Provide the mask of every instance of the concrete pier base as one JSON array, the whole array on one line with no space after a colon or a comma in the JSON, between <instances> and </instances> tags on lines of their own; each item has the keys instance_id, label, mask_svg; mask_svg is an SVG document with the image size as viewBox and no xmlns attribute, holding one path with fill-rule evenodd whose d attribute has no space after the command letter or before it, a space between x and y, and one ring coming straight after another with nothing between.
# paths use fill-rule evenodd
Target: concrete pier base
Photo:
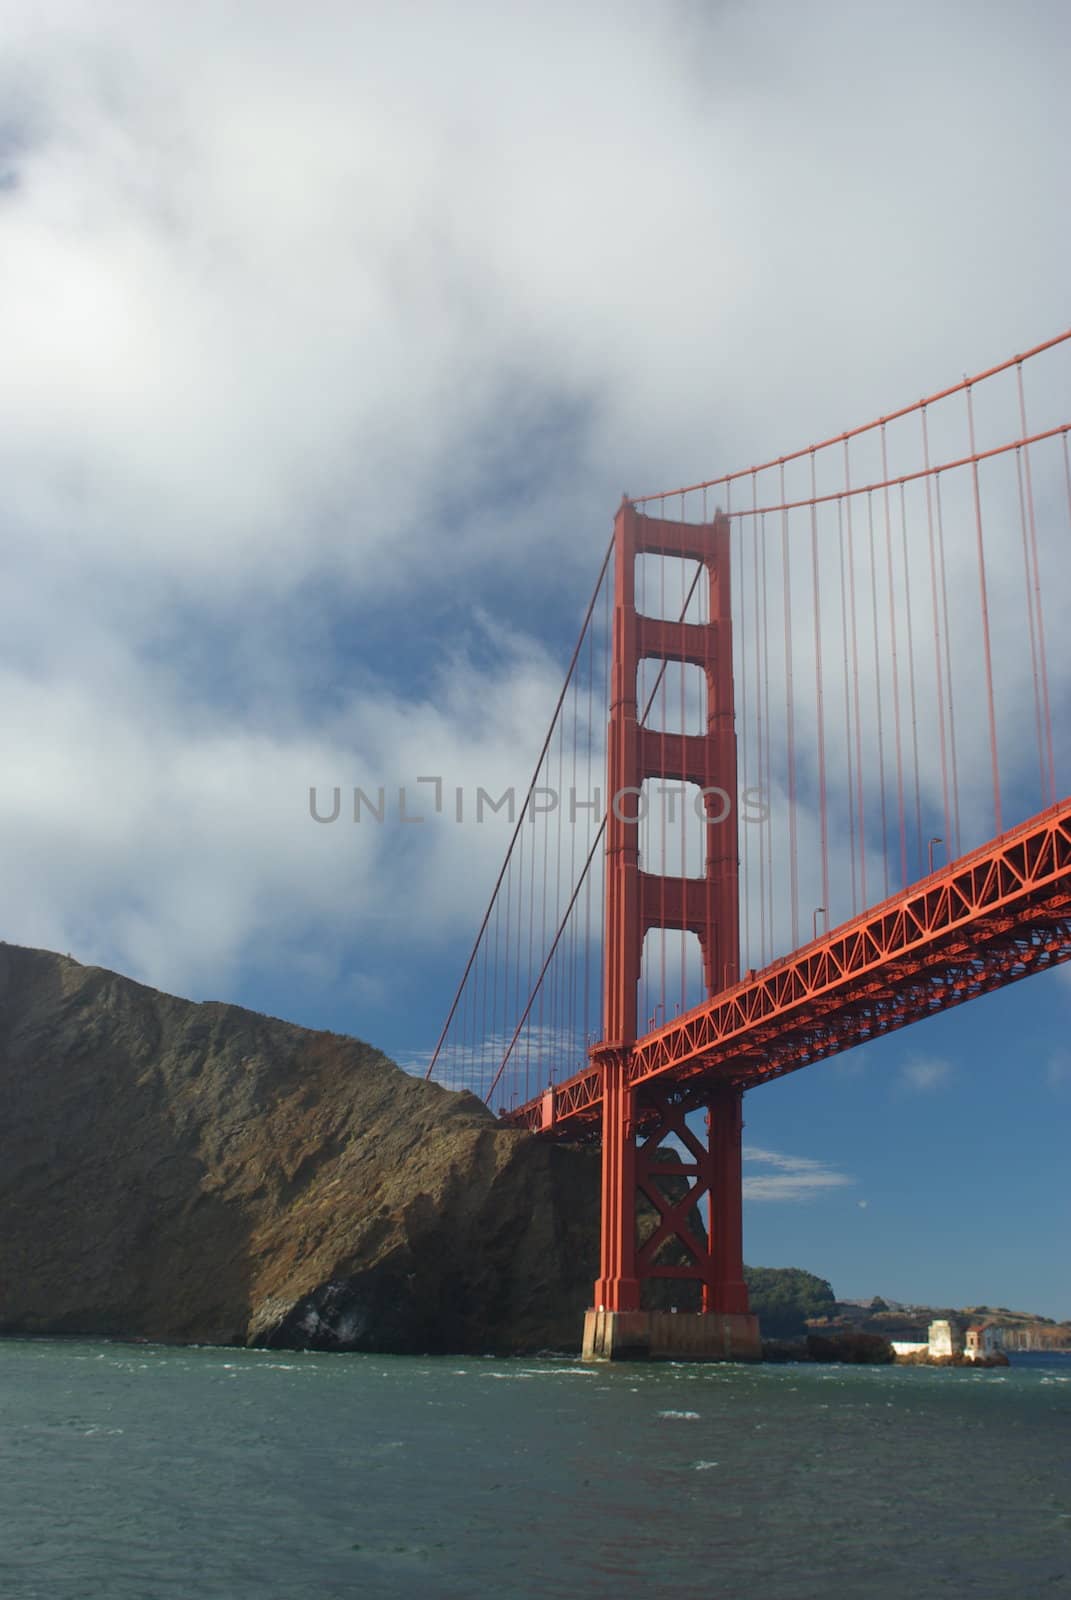
<instances>
[{"instance_id":1,"label":"concrete pier base","mask_svg":"<svg viewBox=\"0 0 1071 1600\"><path fill-rule=\"evenodd\" d=\"M746 1313L677 1313L661 1311L616 1312L590 1308L585 1315L582 1359L586 1361L610 1360L761 1361L761 1343L757 1316Z\"/></svg>"}]
</instances>

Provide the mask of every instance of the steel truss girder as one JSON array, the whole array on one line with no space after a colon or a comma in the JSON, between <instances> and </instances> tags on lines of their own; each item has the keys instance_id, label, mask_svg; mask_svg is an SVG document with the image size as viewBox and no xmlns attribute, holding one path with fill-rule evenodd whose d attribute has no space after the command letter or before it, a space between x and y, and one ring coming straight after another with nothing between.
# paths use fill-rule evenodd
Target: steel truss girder
<instances>
[{"instance_id":1,"label":"steel truss girder","mask_svg":"<svg viewBox=\"0 0 1071 1600\"><path fill-rule=\"evenodd\" d=\"M721 1078L745 1090L1071 959L1071 799L1067 799L776 963L643 1037L627 1053L627 1081L632 1088L656 1081L689 1106L703 1103L703 1084ZM506 1118L517 1125L573 1139L598 1136L604 1046L594 1047L591 1065Z\"/></svg>"}]
</instances>

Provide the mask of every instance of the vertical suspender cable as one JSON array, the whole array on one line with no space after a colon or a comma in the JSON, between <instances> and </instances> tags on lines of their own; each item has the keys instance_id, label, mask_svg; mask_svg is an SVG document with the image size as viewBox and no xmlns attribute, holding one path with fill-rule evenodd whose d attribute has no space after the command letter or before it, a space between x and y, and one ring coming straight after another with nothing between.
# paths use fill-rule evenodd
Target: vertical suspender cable
<instances>
[{"instance_id":1,"label":"vertical suspender cable","mask_svg":"<svg viewBox=\"0 0 1071 1600\"><path fill-rule=\"evenodd\" d=\"M687 806L684 802L684 783L682 779L681 810L681 844L680 848L682 921L680 933L681 973L680 1011L687 1009L687 981L688 931L686 927L687 863ZM687 618L686 579L684 562L679 561L681 596L681 657L678 663L679 687L679 707L682 765L686 762L686 670L685 663ZM685 521L685 501L682 493L679 517L681 524ZM668 1017L668 1007L664 1006L663 1017Z\"/></svg>"},{"instance_id":2,"label":"vertical suspender cable","mask_svg":"<svg viewBox=\"0 0 1071 1600\"><path fill-rule=\"evenodd\" d=\"M914 793L916 849L916 873L921 877L923 869L923 843L916 679L912 601L908 541L905 485L900 483L900 520L907 637Z\"/></svg>"},{"instance_id":3,"label":"vertical suspender cable","mask_svg":"<svg viewBox=\"0 0 1071 1600\"><path fill-rule=\"evenodd\" d=\"M660 852L656 859L653 808L648 808L651 819L651 843L650 860L652 867L660 874L660 930L657 936L661 946L661 980L648 1011L651 1018L664 1018L668 1005L668 971L670 956L670 942L665 926L666 905L665 894L665 877L670 872L669 843L666 828L665 796L662 800ZM660 711L659 766L665 772L669 717L668 694L669 661L660 660L657 671ZM667 576L665 555L658 557L661 608L665 613ZM665 521L666 511L665 502L663 498L659 504L660 517Z\"/></svg>"},{"instance_id":4,"label":"vertical suspender cable","mask_svg":"<svg viewBox=\"0 0 1071 1600\"><path fill-rule=\"evenodd\" d=\"M741 701L741 770L738 776L737 794L731 797L737 819L737 851L742 887L744 937L744 971L756 965L752 957L750 855L746 818L741 817L739 799L751 791L750 723L748 657L748 617L743 533L744 521L740 518L737 538L738 558L730 557L732 570L738 573L738 603L734 615L739 618L739 628L733 627L734 678L739 677ZM727 489L726 514L729 518L731 549L733 525L731 513L732 484ZM734 668L739 661L739 674ZM721 650L721 643L717 640L717 649ZM704 503L704 523L706 519L706 508Z\"/></svg>"},{"instance_id":5,"label":"vertical suspender cable","mask_svg":"<svg viewBox=\"0 0 1071 1600\"><path fill-rule=\"evenodd\" d=\"M583 1035L586 1047L592 1024L591 989L591 935L592 913L592 880L590 872L586 877L583 948L584 956L583 985ZM594 702L593 688L595 649L594 633L589 636L588 659L586 733L586 786L584 798L587 808L593 800L592 772L593 764L593 724ZM584 814L590 826L591 811L585 808Z\"/></svg>"},{"instance_id":6,"label":"vertical suspender cable","mask_svg":"<svg viewBox=\"0 0 1071 1600\"><path fill-rule=\"evenodd\" d=\"M501 949L501 919L503 907L501 897L496 898L493 967L493 984L490 1031L485 1035L485 1059L489 1065L492 1054L496 1047L499 1031L499 990L504 970L500 961Z\"/></svg>"},{"instance_id":7,"label":"vertical suspender cable","mask_svg":"<svg viewBox=\"0 0 1071 1600\"><path fill-rule=\"evenodd\" d=\"M888 898L890 890L890 878L888 857L883 708L880 637L878 628L877 571L875 547L872 494L867 491L867 512L872 608L872 636L874 659L880 807L881 845L884 897Z\"/></svg>"},{"instance_id":8,"label":"vertical suspender cable","mask_svg":"<svg viewBox=\"0 0 1071 1600\"><path fill-rule=\"evenodd\" d=\"M513 1008L514 1015L518 1015L523 1002L524 936L526 917L526 851L528 843L528 829L521 832L517 856L518 864L518 882L516 898L517 907L516 958L516 990Z\"/></svg>"},{"instance_id":9,"label":"vertical suspender cable","mask_svg":"<svg viewBox=\"0 0 1071 1600\"><path fill-rule=\"evenodd\" d=\"M576 807L578 767L579 707L579 687L574 683L573 698L573 721L569 803L569 884L575 883L576 865ZM575 1042L578 1030L577 1010L579 1002L577 952L578 917L573 916L570 925L570 940L567 958L568 1004L566 1011L566 1029L571 1059L576 1058ZM559 807L564 803L559 795Z\"/></svg>"},{"instance_id":10,"label":"vertical suspender cable","mask_svg":"<svg viewBox=\"0 0 1071 1600\"><path fill-rule=\"evenodd\" d=\"M554 808L556 823L554 919L556 926L561 918L562 884L562 832L564 816L565 724L563 719L558 748L557 786L556 791L557 802ZM559 960L553 967L552 1003L551 1018L552 1029L559 1028L564 1034L563 1021L563 980L566 975L562 970L562 964ZM551 1048L555 1055L559 1051L558 1039L552 1034ZM547 1053L547 1041L541 1041L541 1051L544 1057Z\"/></svg>"},{"instance_id":11,"label":"vertical suspender cable","mask_svg":"<svg viewBox=\"0 0 1071 1600\"><path fill-rule=\"evenodd\" d=\"M1048 789L1045 748L1042 727L1041 697L1032 580L1026 510L1023 466L1021 450L1016 449L1015 456L1021 539L1022 547L1033 687L1035 733L1042 800L1043 805L1048 803Z\"/></svg>"},{"instance_id":12,"label":"vertical suspender cable","mask_svg":"<svg viewBox=\"0 0 1071 1600\"><path fill-rule=\"evenodd\" d=\"M604 718L602 728L604 745L609 737L605 719L611 702L611 678L613 611L611 600L611 585L608 580L604 587L603 621L604 677L601 710ZM598 1024L601 1036L607 1000L605 989L605 961L600 957L596 967L599 993L598 1010ZM601 871L600 893L598 904L601 911L606 902L608 867L605 849L600 855ZM613 794L609 790L610 777L604 761L604 780L608 785L604 813L613 803ZM602 926L600 945L606 940L606 929Z\"/></svg>"},{"instance_id":13,"label":"vertical suspender cable","mask_svg":"<svg viewBox=\"0 0 1071 1600\"><path fill-rule=\"evenodd\" d=\"M955 721L955 703L952 664L952 651L948 596L941 480L939 471L934 478L941 596L945 653L945 685L947 694L949 739L951 763L951 794L953 854L960 855L960 840L961 832L958 775L958 758Z\"/></svg>"},{"instance_id":14,"label":"vertical suspender cable","mask_svg":"<svg viewBox=\"0 0 1071 1600\"><path fill-rule=\"evenodd\" d=\"M1029 444L1023 447L1026 484L1027 502L1037 628L1039 666L1042 694L1042 715L1048 784L1047 802L1055 805L1057 796L1054 754L1042 593L1039 567L1032 471ZM1028 435L1021 359L1017 364L1017 382L1021 428L1021 436L1025 439Z\"/></svg>"},{"instance_id":15,"label":"vertical suspender cable","mask_svg":"<svg viewBox=\"0 0 1071 1600\"><path fill-rule=\"evenodd\" d=\"M975 458L971 463L979 574L979 595L983 634L984 656L992 774L995 831L998 836L1002 833L1002 813L989 614L979 481L978 462ZM972 458L976 455L972 392L972 385L967 385L966 390L970 451Z\"/></svg>"},{"instance_id":16,"label":"vertical suspender cable","mask_svg":"<svg viewBox=\"0 0 1071 1600\"><path fill-rule=\"evenodd\" d=\"M511 991L512 987L512 938L513 860L509 859L506 884L505 921L506 925L504 959L504 985L502 1031L503 1035L508 1024ZM496 1039L496 1054L498 1049L501 1034Z\"/></svg>"},{"instance_id":17,"label":"vertical suspender cable","mask_svg":"<svg viewBox=\"0 0 1071 1600\"><path fill-rule=\"evenodd\" d=\"M565 788L566 727L564 718L559 742L557 800L554 812L556 831L554 873L555 884L553 913L555 924L560 920L562 897L562 859L564 854L562 833L565 813ZM564 957L569 944L567 938L560 947L561 953L551 969L550 1039L541 1041L540 1050L541 1058L545 1058L550 1047L556 1054L561 1047L560 1041L564 1035L564 1011L566 971ZM549 1079L545 1067L541 1073L544 1086Z\"/></svg>"},{"instance_id":18,"label":"vertical suspender cable","mask_svg":"<svg viewBox=\"0 0 1071 1600\"><path fill-rule=\"evenodd\" d=\"M799 908L797 788L796 781L791 581L791 559L788 535L788 515L785 490L785 471L783 461L780 465L781 537L783 576L783 603L785 642L786 702L786 733L788 788L791 930L793 950L800 944Z\"/></svg>"},{"instance_id":19,"label":"vertical suspender cable","mask_svg":"<svg viewBox=\"0 0 1071 1600\"><path fill-rule=\"evenodd\" d=\"M530 869L528 899L528 964L525 985L527 991L531 992L535 957L536 872L536 861L538 850L535 824L536 814L533 810L529 815L532 826L530 856ZM525 1067L524 1100L530 1097L531 1038L531 1028L529 1023L525 1031Z\"/></svg>"},{"instance_id":20,"label":"vertical suspender cable","mask_svg":"<svg viewBox=\"0 0 1071 1600\"><path fill-rule=\"evenodd\" d=\"M944 822L943 838L948 842L953 839L945 719L944 681L940 597L938 582L937 547L934 526L934 492L939 493L939 480L931 480L927 408L922 406L921 417L924 457L926 498L937 689L938 726L941 766ZM919 873L923 871L922 839L920 829L919 844Z\"/></svg>"},{"instance_id":21,"label":"vertical suspender cable","mask_svg":"<svg viewBox=\"0 0 1071 1600\"><path fill-rule=\"evenodd\" d=\"M883 422L881 429L882 474L883 484L885 541L890 617L890 635L892 662L895 755L896 763L899 836L900 886L906 886L908 879L907 856L907 839L902 741L897 623L890 511L886 427Z\"/></svg>"},{"instance_id":22,"label":"vertical suspender cable","mask_svg":"<svg viewBox=\"0 0 1071 1600\"><path fill-rule=\"evenodd\" d=\"M773 858L773 789L771 750L769 642L766 517L763 513L761 520L762 562L763 679L765 758L767 780L770 787L769 813L766 820L766 860L765 867L767 903L765 911L769 936L770 956L772 960L775 944Z\"/></svg>"},{"instance_id":23,"label":"vertical suspender cable","mask_svg":"<svg viewBox=\"0 0 1071 1600\"><path fill-rule=\"evenodd\" d=\"M725 987L724 930L714 922L714 881L711 876L718 853L706 800L703 794L700 865L703 876L703 922L706 945L700 952L703 976L709 973L709 986L703 986L703 995L712 994ZM711 769L711 714L718 708L711 705L711 685L704 669L700 676L700 706L696 712L696 725L703 741L703 787L708 790L716 781L724 786L725 773ZM731 519L728 523L728 613L731 618L740 612L740 580L733 551L733 527ZM711 629L714 619L711 609L711 576L707 567L700 563L700 602L695 620ZM736 940L740 945L740 851L736 850ZM712 634L719 681L724 667L724 638ZM740 820L737 813L740 784L736 784L736 794L732 796L732 824L736 837L740 839ZM705 528L711 526L704 491L699 524ZM728 657L728 672L733 676L735 643ZM744 741L748 738L748 721L745 716L741 722ZM732 488L730 484L728 503L732 507ZM733 598L733 583L737 592Z\"/></svg>"},{"instance_id":24,"label":"vertical suspender cable","mask_svg":"<svg viewBox=\"0 0 1071 1600\"><path fill-rule=\"evenodd\" d=\"M765 869L765 852L762 846L762 830L765 826L764 815L770 801L762 740L762 617L759 606L759 519L756 514L757 500L756 481L752 473L751 484L751 587L756 605L756 762L760 805L757 841L759 848L759 954L759 966L767 966L767 873Z\"/></svg>"},{"instance_id":25,"label":"vertical suspender cable","mask_svg":"<svg viewBox=\"0 0 1071 1600\"><path fill-rule=\"evenodd\" d=\"M812 568L817 737L822 904L825 908L828 927L830 893L829 878L829 854L825 736L825 714L823 680L821 594L817 528L817 498L815 453L812 449L810 457L811 477L811 546Z\"/></svg>"},{"instance_id":26,"label":"vertical suspender cable","mask_svg":"<svg viewBox=\"0 0 1071 1600\"><path fill-rule=\"evenodd\" d=\"M838 497L837 506L839 548L842 656L844 696L844 721L849 831L849 851L852 915L859 911L857 875L853 739L851 707L851 681L849 667L849 633L845 553L844 500Z\"/></svg>"},{"instance_id":27,"label":"vertical suspender cable","mask_svg":"<svg viewBox=\"0 0 1071 1600\"><path fill-rule=\"evenodd\" d=\"M847 528L847 539L854 719L855 726L858 839L860 855L860 895L863 907L867 904L866 844L859 671L858 662L858 635L855 577L854 540L853 530L849 442L846 438L844 445Z\"/></svg>"}]
</instances>

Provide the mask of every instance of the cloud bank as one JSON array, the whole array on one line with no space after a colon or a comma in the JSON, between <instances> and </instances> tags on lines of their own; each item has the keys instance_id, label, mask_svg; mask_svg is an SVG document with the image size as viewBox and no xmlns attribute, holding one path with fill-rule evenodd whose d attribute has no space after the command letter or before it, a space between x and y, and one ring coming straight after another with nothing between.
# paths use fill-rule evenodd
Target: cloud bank
<instances>
[{"instance_id":1,"label":"cloud bank","mask_svg":"<svg viewBox=\"0 0 1071 1600\"><path fill-rule=\"evenodd\" d=\"M7 380L0 395L0 470L5 485L0 596L0 854L7 938L59 947L173 988L224 993L243 964L337 979L355 920L377 936L355 976L390 1000L392 954L414 937L443 944L471 925L502 842L494 830L434 831L402 848L394 834L318 829L306 817L309 783L397 781L430 770L503 787L526 778L618 496L735 467L851 424L1054 331L1066 317L1067 209L1061 205L1069 29L1063 8L902 7L893 26L866 6L830 5L818 20L794 7L377 5L171 7L55 4L36 12L0 5L0 323Z\"/></svg>"}]
</instances>

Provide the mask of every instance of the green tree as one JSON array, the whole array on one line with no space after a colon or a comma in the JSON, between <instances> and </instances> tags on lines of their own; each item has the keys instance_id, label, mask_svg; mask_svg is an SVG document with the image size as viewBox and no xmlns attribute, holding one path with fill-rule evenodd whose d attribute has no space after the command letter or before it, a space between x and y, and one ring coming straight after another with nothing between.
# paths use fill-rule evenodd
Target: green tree
<instances>
[{"instance_id":1,"label":"green tree","mask_svg":"<svg viewBox=\"0 0 1071 1600\"><path fill-rule=\"evenodd\" d=\"M801 1337L806 1331L807 1318L827 1318L835 1313L836 1302L830 1282L799 1268L759 1268L745 1267L745 1277L752 1311L758 1316L763 1336L774 1338Z\"/></svg>"}]
</instances>

